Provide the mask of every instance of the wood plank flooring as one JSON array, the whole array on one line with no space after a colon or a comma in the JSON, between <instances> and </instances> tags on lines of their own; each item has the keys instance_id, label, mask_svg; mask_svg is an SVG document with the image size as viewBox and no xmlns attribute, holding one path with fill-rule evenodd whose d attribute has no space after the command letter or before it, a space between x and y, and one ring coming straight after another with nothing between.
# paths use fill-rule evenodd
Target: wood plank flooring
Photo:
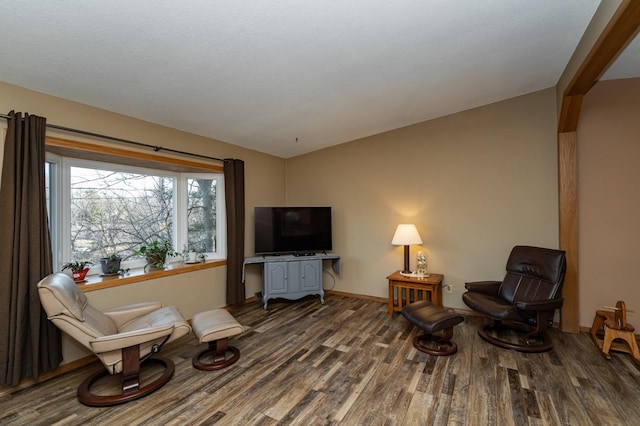
<instances>
[{"instance_id":1,"label":"wood plank flooring","mask_svg":"<svg viewBox=\"0 0 640 426\"><path fill-rule=\"evenodd\" d=\"M234 308L231 314L248 329L245 333L231 339L231 344L241 349L241 358L235 365L218 372L203 372L191 368L191 356L202 346L190 335L163 349L162 354L176 362L175 375L168 384L150 396L124 405L105 408L85 407L76 400L76 388L89 373L103 367L96 363L0 399L0 424L33 425L457 425L640 425L640 369L627 354L615 353L611 362L604 359L586 334L566 334L552 329L553 351L541 354L524 354L497 348L481 340L476 332L482 318L469 316L455 328L453 340L458 343L458 353L448 357L434 357L415 351L411 340L418 331L399 314L389 317L386 304L329 294L322 306L316 297L295 302L271 301L267 312L256 302Z\"/></svg>"}]
</instances>

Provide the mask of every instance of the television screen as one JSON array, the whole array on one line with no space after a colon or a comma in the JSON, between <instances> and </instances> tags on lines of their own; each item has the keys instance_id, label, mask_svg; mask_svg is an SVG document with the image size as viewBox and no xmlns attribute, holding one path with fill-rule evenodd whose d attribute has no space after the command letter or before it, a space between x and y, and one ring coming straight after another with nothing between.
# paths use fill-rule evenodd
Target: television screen
<instances>
[{"instance_id":1,"label":"television screen","mask_svg":"<svg viewBox=\"0 0 640 426\"><path fill-rule=\"evenodd\" d=\"M284 253L307 254L319 251L332 250L331 207L255 207L255 252L277 254Z\"/></svg>"}]
</instances>

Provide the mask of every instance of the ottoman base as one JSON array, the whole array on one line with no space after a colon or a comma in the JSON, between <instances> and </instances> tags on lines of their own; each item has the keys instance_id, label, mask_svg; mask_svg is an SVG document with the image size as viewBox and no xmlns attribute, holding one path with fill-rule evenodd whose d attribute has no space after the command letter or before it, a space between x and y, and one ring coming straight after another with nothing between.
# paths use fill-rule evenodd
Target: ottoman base
<instances>
[{"instance_id":1,"label":"ottoman base","mask_svg":"<svg viewBox=\"0 0 640 426\"><path fill-rule=\"evenodd\" d=\"M451 341L453 334L453 327L463 321L464 319L461 315L448 311L425 300L409 304L403 308L402 315L411 323L423 331L423 334L415 337L412 343L416 349L427 354L438 356L451 355L457 352L457 345ZM437 332L442 332L441 335L433 335Z\"/></svg>"},{"instance_id":2,"label":"ottoman base","mask_svg":"<svg viewBox=\"0 0 640 426\"><path fill-rule=\"evenodd\" d=\"M200 370L211 371L221 369L233 364L240 358L240 352L236 347L228 345L228 338L224 338L218 340L209 342L209 347L193 356L192 361L193 367ZM202 359L210 355L213 358L211 362L203 362Z\"/></svg>"},{"instance_id":3,"label":"ottoman base","mask_svg":"<svg viewBox=\"0 0 640 426\"><path fill-rule=\"evenodd\" d=\"M192 319L192 325L194 333L201 343L208 343L208 348L194 355L192 359L192 364L194 368L201 370L209 371L221 369L231 365L239 359L240 355L240 351L236 348L229 345L229 337L242 333L244 329L241 324L237 322L229 312L222 308L195 314ZM209 363L202 360L206 357L211 357L212 359Z\"/></svg>"},{"instance_id":4,"label":"ottoman base","mask_svg":"<svg viewBox=\"0 0 640 426\"><path fill-rule=\"evenodd\" d=\"M445 330L444 336L435 336L431 334L424 334L416 336L413 340L413 346L418 350L424 353L437 356L442 356L451 355L457 352L457 345L450 340L452 336L446 334L452 334L452 328Z\"/></svg>"}]
</instances>

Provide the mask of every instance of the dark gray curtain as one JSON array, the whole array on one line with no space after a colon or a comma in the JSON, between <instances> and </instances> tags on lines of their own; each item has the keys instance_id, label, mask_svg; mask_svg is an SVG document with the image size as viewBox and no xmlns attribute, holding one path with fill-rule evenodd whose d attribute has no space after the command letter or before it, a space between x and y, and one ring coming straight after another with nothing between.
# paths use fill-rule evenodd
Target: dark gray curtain
<instances>
[{"instance_id":1,"label":"dark gray curtain","mask_svg":"<svg viewBox=\"0 0 640 426\"><path fill-rule=\"evenodd\" d=\"M11 111L5 141L0 192L0 385L18 385L21 380L28 377L38 378L39 373L56 368L62 359L60 331L48 321L40 303L36 287L39 280L52 272L52 255L47 215L44 171L46 118L26 114L22 119L22 114Z\"/></svg>"},{"instance_id":2,"label":"dark gray curtain","mask_svg":"<svg viewBox=\"0 0 640 426\"><path fill-rule=\"evenodd\" d=\"M226 304L231 305L244 302L245 298L245 289L241 278L244 255L245 220L245 200L244 177L244 161L235 159L224 159L225 192L227 229L227 271Z\"/></svg>"}]
</instances>

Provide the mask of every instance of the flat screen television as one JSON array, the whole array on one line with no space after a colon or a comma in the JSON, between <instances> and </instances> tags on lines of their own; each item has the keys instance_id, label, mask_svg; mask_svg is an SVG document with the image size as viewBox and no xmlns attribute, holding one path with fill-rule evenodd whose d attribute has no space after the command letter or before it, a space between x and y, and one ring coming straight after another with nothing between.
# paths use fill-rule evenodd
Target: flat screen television
<instances>
[{"instance_id":1,"label":"flat screen television","mask_svg":"<svg viewBox=\"0 0 640 426\"><path fill-rule=\"evenodd\" d=\"M254 213L255 217L255 254L279 254L292 253L296 255L309 255L318 252L325 252L332 249L331 207L255 207Z\"/></svg>"}]
</instances>

